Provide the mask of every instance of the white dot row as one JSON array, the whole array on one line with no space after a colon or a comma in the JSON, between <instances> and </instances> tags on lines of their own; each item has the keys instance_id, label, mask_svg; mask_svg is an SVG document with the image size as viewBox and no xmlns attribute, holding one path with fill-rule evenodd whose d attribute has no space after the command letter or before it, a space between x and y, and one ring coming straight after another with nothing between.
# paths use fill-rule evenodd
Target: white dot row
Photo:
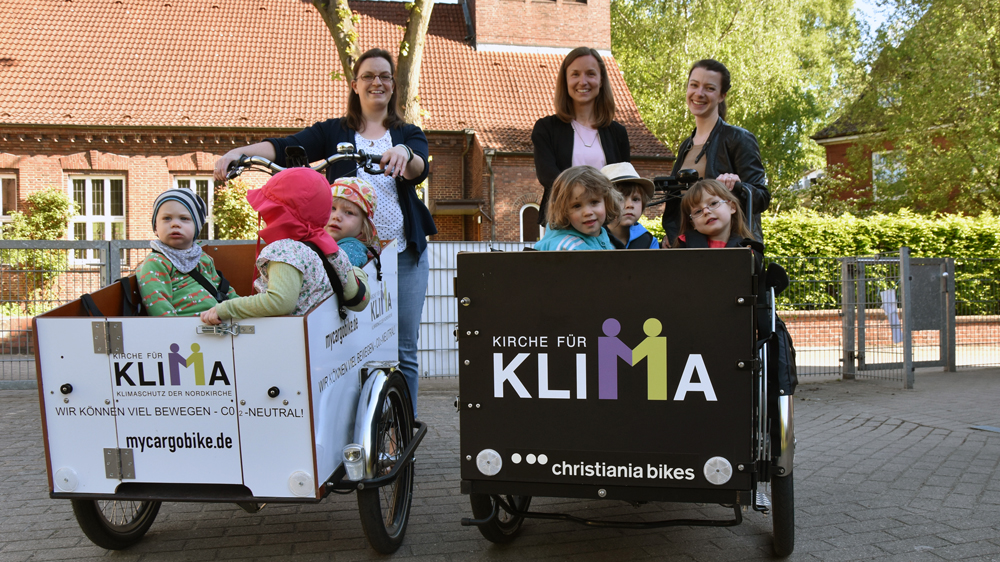
<instances>
[{"instance_id":1,"label":"white dot row","mask_svg":"<svg viewBox=\"0 0 1000 562\"><path fill-rule=\"evenodd\" d=\"M548 457L544 454L537 455L529 453L523 459L527 464L532 465L536 463L536 462L541 465L546 465L548 462ZM518 453L514 453L510 456L512 464L520 464L522 460L522 455Z\"/></svg>"}]
</instances>

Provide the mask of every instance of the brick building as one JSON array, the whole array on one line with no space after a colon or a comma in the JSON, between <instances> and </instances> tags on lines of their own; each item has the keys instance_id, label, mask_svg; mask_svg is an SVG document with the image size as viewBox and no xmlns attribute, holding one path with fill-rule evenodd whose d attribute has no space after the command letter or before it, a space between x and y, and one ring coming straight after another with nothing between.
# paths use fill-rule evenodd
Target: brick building
<instances>
[{"instance_id":1,"label":"brick building","mask_svg":"<svg viewBox=\"0 0 1000 562\"><path fill-rule=\"evenodd\" d=\"M150 207L157 193L174 186L191 186L211 200L215 187L210 177L216 158L231 148L296 131L316 121L344 114L348 84L330 77L339 67L334 44L316 8L303 0L165 0L153 3L134 0L0 0L0 149L3 216L18 208L29 193L52 185L66 190L83 208L66 235L69 239L151 238ZM609 0L467 0L467 4L436 4L424 52L420 96L432 160L425 197L440 230L436 240L518 240L538 235L532 222L542 190L535 178L530 133L535 120L551 112L557 70L566 51L584 42L605 52L621 123L629 130L633 163L645 177L668 174L673 156L644 126L610 49ZM395 52L407 14L403 3L358 1L350 4L358 15L361 50L379 46Z\"/></svg>"}]
</instances>

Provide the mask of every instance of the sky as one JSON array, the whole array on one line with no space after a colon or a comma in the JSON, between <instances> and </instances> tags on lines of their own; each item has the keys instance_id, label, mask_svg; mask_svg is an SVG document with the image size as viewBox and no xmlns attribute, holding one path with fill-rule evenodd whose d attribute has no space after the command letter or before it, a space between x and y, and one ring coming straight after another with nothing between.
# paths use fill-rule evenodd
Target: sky
<instances>
[{"instance_id":1,"label":"sky","mask_svg":"<svg viewBox=\"0 0 1000 562\"><path fill-rule=\"evenodd\" d=\"M856 0L855 5L855 9L860 19L864 20L869 25L869 33L873 34L884 21L885 17L884 13L880 12L874 0Z\"/></svg>"}]
</instances>

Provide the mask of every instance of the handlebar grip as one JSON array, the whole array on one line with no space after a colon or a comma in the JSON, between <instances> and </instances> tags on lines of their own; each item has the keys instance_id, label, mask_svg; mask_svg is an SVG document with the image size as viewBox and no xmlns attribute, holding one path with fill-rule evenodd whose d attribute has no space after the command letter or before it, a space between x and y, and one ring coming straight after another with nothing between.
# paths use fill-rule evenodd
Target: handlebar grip
<instances>
[{"instance_id":1,"label":"handlebar grip","mask_svg":"<svg viewBox=\"0 0 1000 562\"><path fill-rule=\"evenodd\" d=\"M227 166L226 177L226 181L234 179L239 176L242 172L243 165L246 158L246 156L241 154L238 158L234 160L229 162Z\"/></svg>"},{"instance_id":2,"label":"handlebar grip","mask_svg":"<svg viewBox=\"0 0 1000 562\"><path fill-rule=\"evenodd\" d=\"M363 155L366 161L363 163L362 168L367 173L371 175L379 175L385 172L381 167L380 162L384 154L369 154L359 150L359 154Z\"/></svg>"}]
</instances>

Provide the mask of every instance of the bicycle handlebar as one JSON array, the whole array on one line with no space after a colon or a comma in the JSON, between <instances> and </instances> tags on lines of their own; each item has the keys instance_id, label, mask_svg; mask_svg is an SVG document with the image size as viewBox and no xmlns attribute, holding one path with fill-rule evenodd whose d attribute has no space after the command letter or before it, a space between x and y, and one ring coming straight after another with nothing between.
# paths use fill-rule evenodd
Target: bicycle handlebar
<instances>
[{"instance_id":1,"label":"bicycle handlebar","mask_svg":"<svg viewBox=\"0 0 1000 562\"><path fill-rule=\"evenodd\" d=\"M320 173L330 165L344 161L355 161L367 174L376 175L384 172L381 168L376 167L382 158L382 154L368 154L361 150L355 152L352 146L351 151L338 153L324 159L314 165L307 167ZM261 156L253 156L241 155L238 159L230 163L227 168L226 180L230 180L236 178L248 169L259 169L273 175L286 169Z\"/></svg>"}]
</instances>

